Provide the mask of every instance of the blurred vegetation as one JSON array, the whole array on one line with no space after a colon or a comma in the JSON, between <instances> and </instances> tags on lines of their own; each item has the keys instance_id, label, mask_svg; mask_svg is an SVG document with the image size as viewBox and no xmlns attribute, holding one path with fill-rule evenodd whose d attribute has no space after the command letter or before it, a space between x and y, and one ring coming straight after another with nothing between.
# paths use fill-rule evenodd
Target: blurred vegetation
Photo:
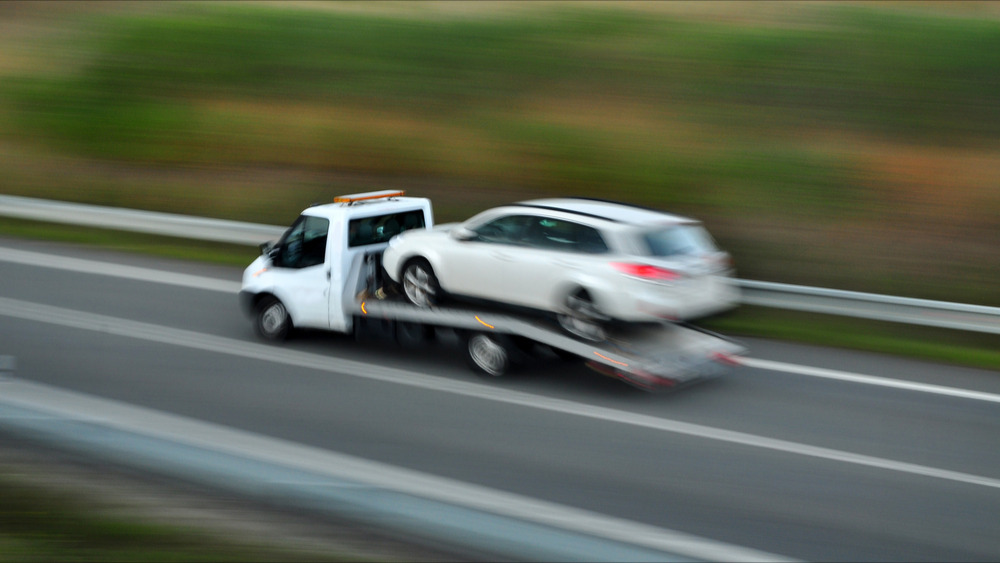
<instances>
[{"instance_id":1,"label":"blurred vegetation","mask_svg":"<svg viewBox=\"0 0 1000 563\"><path fill-rule=\"evenodd\" d=\"M349 561L358 559L341 554L326 554L294 549L272 548L250 539L243 541L217 537L206 531L123 516L96 512L93 499L67 490L51 490L38 484L24 482L14 475L0 474L0 562L87 561L205 562L298 561Z\"/></svg>"},{"instance_id":2,"label":"blurred vegetation","mask_svg":"<svg viewBox=\"0 0 1000 563\"><path fill-rule=\"evenodd\" d=\"M528 197L562 194L599 196L647 204L701 218L735 258L741 277L997 305L1000 231L1000 12L975 3L663 3L236 3L169 2L66 5L0 10L0 23L16 33L0 35L0 132L0 173L7 193L286 225L304 205L354 191L397 187L434 198L438 221L459 220L487 206Z\"/></svg>"}]
</instances>

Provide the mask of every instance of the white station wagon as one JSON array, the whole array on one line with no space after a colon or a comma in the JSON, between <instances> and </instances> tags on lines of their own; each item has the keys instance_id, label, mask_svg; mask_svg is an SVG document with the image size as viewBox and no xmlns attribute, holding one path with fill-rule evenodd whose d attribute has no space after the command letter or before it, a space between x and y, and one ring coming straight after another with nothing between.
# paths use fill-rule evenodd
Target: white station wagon
<instances>
[{"instance_id":1,"label":"white station wagon","mask_svg":"<svg viewBox=\"0 0 1000 563\"><path fill-rule=\"evenodd\" d=\"M566 331L590 340L603 340L608 322L662 322L666 320L690 320L722 312L739 304L730 255L720 250L699 221L637 206L586 197L530 200L486 210L462 223L405 232L391 239L381 262L389 278L402 285L406 297L417 306L434 306L446 296L504 304L553 313Z\"/></svg>"}]
</instances>

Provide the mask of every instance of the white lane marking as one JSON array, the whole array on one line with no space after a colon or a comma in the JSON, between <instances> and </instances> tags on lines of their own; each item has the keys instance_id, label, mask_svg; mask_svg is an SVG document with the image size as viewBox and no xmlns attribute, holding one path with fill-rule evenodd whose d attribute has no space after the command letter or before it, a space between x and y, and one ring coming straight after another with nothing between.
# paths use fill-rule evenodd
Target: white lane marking
<instances>
[{"instance_id":1,"label":"white lane marking","mask_svg":"<svg viewBox=\"0 0 1000 563\"><path fill-rule=\"evenodd\" d=\"M740 362L744 365L754 368L843 381L901 389L976 400L1000 403L1000 395L996 394L931 384L919 383L816 367L805 366L774 361L751 358L741 358Z\"/></svg>"},{"instance_id":2,"label":"white lane marking","mask_svg":"<svg viewBox=\"0 0 1000 563\"><path fill-rule=\"evenodd\" d=\"M333 362L330 357L134 321L4 298L0 298L0 315L96 331L134 338L334 373L342 376L381 381L587 418L612 422L693 437L835 461L991 488L1000 490L1000 479L909 463L740 432L530 394L340 358Z\"/></svg>"},{"instance_id":3,"label":"white lane marking","mask_svg":"<svg viewBox=\"0 0 1000 563\"><path fill-rule=\"evenodd\" d=\"M214 278L118 264L107 262L87 260L56 255L0 247L0 261L5 261L39 267L51 268L83 273L116 277L140 281L166 284L236 294L240 289L242 283Z\"/></svg>"}]
</instances>

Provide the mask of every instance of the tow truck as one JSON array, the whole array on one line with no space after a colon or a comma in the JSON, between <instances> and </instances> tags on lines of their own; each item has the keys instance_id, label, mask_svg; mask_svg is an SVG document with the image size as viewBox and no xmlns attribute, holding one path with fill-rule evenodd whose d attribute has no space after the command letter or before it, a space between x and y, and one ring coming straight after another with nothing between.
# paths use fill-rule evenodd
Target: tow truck
<instances>
[{"instance_id":1,"label":"tow truck","mask_svg":"<svg viewBox=\"0 0 1000 563\"><path fill-rule=\"evenodd\" d=\"M721 375L745 353L744 347L732 340L687 323L670 322L616 327L603 342L585 341L566 333L554 320L540 314L450 301L445 306L419 307L408 302L384 275L380 258L390 239L404 230L434 226L430 199L406 196L404 191L385 190L337 196L331 203L307 207L278 240L260 244L261 255L245 269L239 299L258 336L267 341L282 341L293 328L323 330L353 335L358 340L387 339L411 346L434 337L437 330L453 330L470 367L481 375L499 377L543 348L563 358L582 360L589 368L644 390L662 390Z\"/></svg>"}]
</instances>

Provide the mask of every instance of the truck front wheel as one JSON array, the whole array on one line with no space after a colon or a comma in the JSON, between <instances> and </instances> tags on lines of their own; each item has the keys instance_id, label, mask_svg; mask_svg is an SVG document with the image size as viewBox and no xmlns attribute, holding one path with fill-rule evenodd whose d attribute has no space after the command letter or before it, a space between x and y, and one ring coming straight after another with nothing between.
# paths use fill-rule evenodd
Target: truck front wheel
<instances>
[{"instance_id":1,"label":"truck front wheel","mask_svg":"<svg viewBox=\"0 0 1000 563\"><path fill-rule=\"evenodd\" d=\"M257 305L255 309L254 322L255 331L261 338L271 341L280 341L285 339L290 331L292 323L286 308L278 299L271 297L264 297Z\"/></svg>"}]
</instances>

